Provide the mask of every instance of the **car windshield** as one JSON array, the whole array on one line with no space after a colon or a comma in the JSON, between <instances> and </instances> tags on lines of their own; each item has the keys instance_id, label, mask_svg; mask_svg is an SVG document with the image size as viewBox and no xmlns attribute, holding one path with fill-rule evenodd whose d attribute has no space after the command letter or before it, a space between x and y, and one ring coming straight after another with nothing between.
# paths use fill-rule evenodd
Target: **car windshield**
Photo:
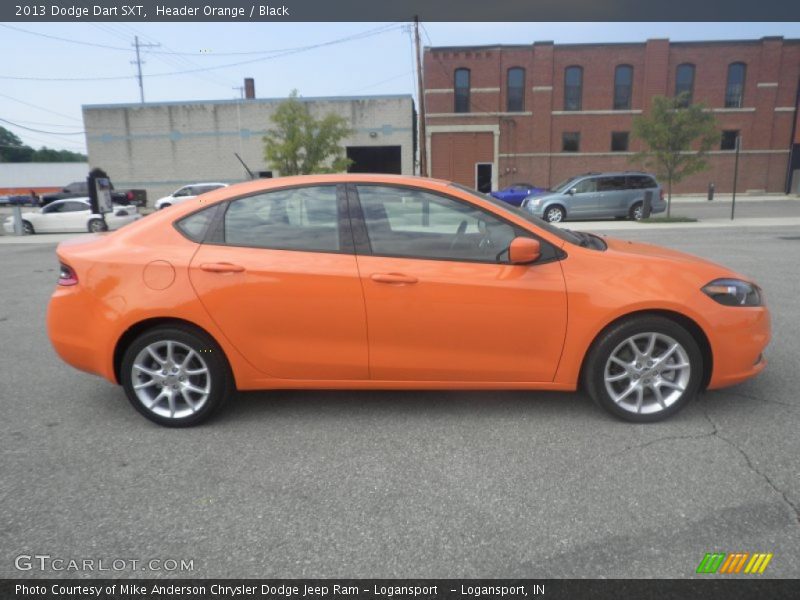
<instances>
[{"instance_id":1,"label":"car windshield","mask_svg":"<svg viewBox=\"0 0 800 600\"><path fill-rule=\"evenodd\" d=\"M488 194L482 194L472 189L457 183L451 183L451 185L459 190L489 202L495 207L519 217L554 235L563 240L578 245L582 245L581 237L568 230L562 229L547 222L540 218L533 215L527 211L500 200Z\"/></svg>"},{"instance_id":2,"label":"car windshield","mask_svg":"<svg viewBox=\"0 0 800 600\"><path fill-rule=\"evenodd\" d=\"M550 188L550 191L555 192L560 192L568 188L569 184L577 178L574 177L570 177L560 183L554 187Z\"/></svg>"}]
</instances>

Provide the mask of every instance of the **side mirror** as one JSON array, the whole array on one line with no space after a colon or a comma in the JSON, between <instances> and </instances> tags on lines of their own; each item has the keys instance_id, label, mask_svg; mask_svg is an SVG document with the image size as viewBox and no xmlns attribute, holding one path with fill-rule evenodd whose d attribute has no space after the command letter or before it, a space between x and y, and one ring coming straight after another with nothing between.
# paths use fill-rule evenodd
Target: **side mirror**
<instances>
[{"instance_id":1,"label":"side mirror","mask_svg":"<svg viewBox=\"0 0 800 600\"><path fill-rule=\"evenodd\" d=\"M536 261L541 255L540 241L525 237L515 237L512 241L509 247L509 262L513 264L527 264Z\"/></svg>"},{"instance_id":2,"label":"side mirror","mask_svg":"<svg viewBox=\"0 0 800 600\"><path fill-rule=\"evenodd\" d=\"M577 193L577 189L578 188L575 187L571 188L567 191L568 195L573 195Z\"/></svg>"}]
</instances>

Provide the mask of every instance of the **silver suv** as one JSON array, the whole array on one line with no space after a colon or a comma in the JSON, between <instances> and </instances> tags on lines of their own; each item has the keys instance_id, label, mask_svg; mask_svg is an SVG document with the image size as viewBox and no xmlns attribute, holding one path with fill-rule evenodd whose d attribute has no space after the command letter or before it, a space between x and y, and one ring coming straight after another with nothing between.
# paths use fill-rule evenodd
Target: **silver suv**
<instances>
[{"instance_id":1,"label":"silver suv","mask_svg":"<svg viewBox=\"0 0 800 600\"><path fill-rule=\"evenodd\" d=\"M568 218L573 219L606 217L627 218L638 220L642 218L645 192L652 189L652 213L659 213L666 210L666 203L663 197L663 191L653 175L641 172L609 172L605 173L588 173L570 178L543 194L538 195L532 194L523 200L521 207L549 222L559 222Z\"/></svg>"}]
</instances>

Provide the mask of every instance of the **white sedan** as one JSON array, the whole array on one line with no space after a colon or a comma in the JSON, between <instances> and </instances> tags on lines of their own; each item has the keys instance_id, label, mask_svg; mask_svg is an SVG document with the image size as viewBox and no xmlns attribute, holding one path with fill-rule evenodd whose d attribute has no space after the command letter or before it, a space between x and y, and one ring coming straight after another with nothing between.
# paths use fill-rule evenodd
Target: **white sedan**
<instances>
[{"instance_id":1,"label":"white sedan","mask_svg":"<svg viewBox=\"0 0 800 600\"><path fill-rule=\"evenodd\" d=\"M105 214L105 225L101 215L91 212L90 202L88 198L73 198L54 201L37 211L22 213L22 227L25 234L60 232L95 232L104 231L107 223L108 229L113 230L140 218L136 206L124 206L114 205L113 212ZM14 234L14 216L6 218L3 227L8 234Z\"/></svg>"},{"instance_id":2,"label":"white sedan","mask_svg":"<svg viewBox=\"0 0 800 600\"><path fill-rule=\"evenodd\" d=\"M171 194L157 200L154 206L158 210L169 207L169 206L182 203L192 199L201 194L225 187L229 184L216 182L210 182L208 183L198 183L184 186Z\"/></svg>"}]
</instances>

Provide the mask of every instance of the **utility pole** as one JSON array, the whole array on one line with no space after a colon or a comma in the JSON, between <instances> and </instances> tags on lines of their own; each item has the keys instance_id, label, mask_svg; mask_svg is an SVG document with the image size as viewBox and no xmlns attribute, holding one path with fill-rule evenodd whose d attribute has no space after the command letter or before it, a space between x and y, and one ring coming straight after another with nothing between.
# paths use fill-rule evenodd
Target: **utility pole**
<instances>
[{"instance_id":1,"label":"utility pole","mask_svg":"<svg viewBox=\"0 0 800 600\"><path fill-rule=\"evenodd\" d=\"M140 48L157 47L161 44L145 43L140 43L138 36L135 36L135 41L132 45L135 47L136 55L136 60L131 62L131 64L137 64L138 80L140 92L140 102L144 104L144 97L143 78L141 65L144 61L141 60L140 52Z\"/></svg>"},{"instance_id":2,"label":"utility pole","mask_svg":"<svg viewBox=\"0 0 800 600\"><path fill-rule=\"evenodd\" d=\"M419 26L419 18L416 14L414 18L415 49L417 72L419 112L419 139L420 175L424 177L428 177L427 152L425 98L424 94L422 64L421 54L422 50L420 45Z\"/></svg>"}]
</instances>

